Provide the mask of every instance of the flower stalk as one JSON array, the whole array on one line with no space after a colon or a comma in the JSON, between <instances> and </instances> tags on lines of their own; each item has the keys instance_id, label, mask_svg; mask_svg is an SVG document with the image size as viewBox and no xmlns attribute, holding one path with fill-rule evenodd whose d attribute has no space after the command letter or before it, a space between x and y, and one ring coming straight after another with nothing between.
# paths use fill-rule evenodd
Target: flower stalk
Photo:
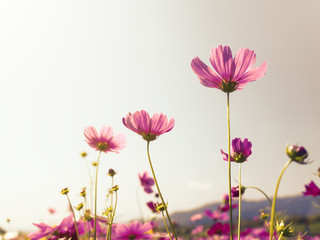
<instances>
[{"instance_id":1,"label":"flower stalk","mask_svg":"<svg viewBox=\"0 0 320 240\"><path fill-rule=\"evenodd\" d=\"M230 161L231 153L231 146L230 127L230 110L229 97L229 93L227 93L227 116L228 134L228 175L229 193L229 213L230 231L230 239L233 240L233 228L232 211L232 205L231 186L231 159Z\"/></svg>"},{"instance_id":2,"label":"flower stalk","mask_svg":"<svg viewBox=\"0 0 320 240\"><path fill-rule=\"evenodd\" d=\"M72 207L70 199L68 195L68 192L64 193L61 193L65 195L66 195L69 205L73 215L75 225L76 235L77 233L77 238L80 239L78 228L76 218L73 207Z\"/></svg>"},{"instance_id":3,"label":"flower stalk","mask_svg":"<svg viewBox=\"0 0 320 240\"><path fill-rule=\"evenodd\" d=\"M269 240L272 240L274 235L274 222L275 214L276 202L278 190L280 183L282 177L285 171L292 161L292 159L290 159L285 165L279 177L276 187L274 195L272 202L271 212L270 223L269 236Z\"/></svg>"},{"instance_id":4,"label":"flower stalk","mask_svg":"<svg viewBox=\"0 0 320 240\"><path fill-rule=\"evenodd\" d=\"M239 201L238 216L238 239L240 239L241 222L241 202L242 192L241 177L241 165L243 164L239 163Z\"/></svg>"},{"instance_id":5,"label":"flower stalk","mask_svg":"<svg viewBox=\"0 0 320 240\"><path fill-rule=\"evenodd\" d=\"M178 238L173 225L168 212L167 209L166 205L160 190L155 174L151 160L149 150L149 145L150 141L147 141L147 153L150 166L153 176L157 189L163 205L164 207L165 205L164 210L166 213L166 215L172 230L174 235L175 239L178 240ZM171 235L170 232L168 232L169 236Z\"/></svg>"},{"instance_id":6,"label":"flower stalk","mask_svg":"<svg viewBox=\"0 0 320 240\"><path fill-rule=\"evenodd\" d=\"M96 233L97 217L97 188L98 172L99 162L100 160L101 152L100 150L98 157L96 169L95 184L95 202L94 209L95 207L94 218L94 240L96 240Z\"/></svg>"}]
</instances>

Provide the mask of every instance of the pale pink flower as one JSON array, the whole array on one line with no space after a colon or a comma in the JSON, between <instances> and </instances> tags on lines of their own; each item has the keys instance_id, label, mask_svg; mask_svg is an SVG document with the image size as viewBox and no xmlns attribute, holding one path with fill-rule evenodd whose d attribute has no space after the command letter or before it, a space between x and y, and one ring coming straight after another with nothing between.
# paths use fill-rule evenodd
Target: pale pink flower
<instances>
[{"instance_id":1,"label":"pale pink flower","mask_svg":"<svg viewBox=\"0 0 320 240\"><path fill-rule=\"evenodd\" d=\"M172 117L170 121L168 121L167 116L161 113L156 113L150 118L149 114L146 111L142 110L141 111L137 111L133 114L129 113L127 116L122 119L123 123L126 127L142 136L145 140L149 142L154 140L159 136L164 133L168 132L174 127L175 121Z\"/></svg>"},{"instance_id":2,"label":"pale pink flower","mask_svg":"<svg viewBox=\"0 0 320 240\"><path fill-rule=\"evenodd\" d=\"M203 215L202 217L202 214L195 214L191 216L190 219L192 221L196 221L202 219Z\"/></svg>"},{"instance_id":3,"label":"pale pink flower","mask_svg":"<svg viewBox=\"0 0 320 240\"><path fill-rule=\"evenodd\" d=\"M252 50L241 48L239 49L234 58L233 58L231 50L229 46L224 46L224 47L220 45L216 48L212 48L210 56L210 61L214 69L209 68L206 64L201 61L199 57L194 58L191 63L191 66L193 70L197 75L200 80L201 84L207 87L216 88L221 90L227 93L242 89L248 82L254 81L264 76L266 72L267 67L267 63L265 62L257 68L251 68L254 66L256 59L256 54Z\"/></svg>"},{"instance_id":4,"label":"pale pink flower","mask_svg":"<svg viewBox=\"0 0 320 240\"><path fill-rule=\"evenodd\" d=\"M48 212L51 214L54 214L58 211L54 208L48 208Z\"/></svg>"},{"instance_id":5,"label":"pale pink flower","mask_svg":"<svg viewBox=\"0 0 320 240\"><path fill-rule=\"evenodd\" d=\"M117 153L125 147L125 139L124 135L120 134L115 135L113 134L113 130L111 127L107 126L103 126L101 129L99 135L96 130L93 126L90 126L85 128L84 133L86 140L86 141L90 146L98 151L101 151L106 153L109 152L113 152Z\"/></svg>"}]
</instances>

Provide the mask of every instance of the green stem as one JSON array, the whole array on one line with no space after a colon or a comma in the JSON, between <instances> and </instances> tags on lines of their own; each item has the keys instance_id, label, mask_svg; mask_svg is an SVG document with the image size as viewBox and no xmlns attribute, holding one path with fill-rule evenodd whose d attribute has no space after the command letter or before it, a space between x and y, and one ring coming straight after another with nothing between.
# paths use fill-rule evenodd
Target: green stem
<instances>
[{"instance_id":1,"label":"green stem","mask_svg":"<svg viewBox=\"0 0 320 240\"><path fill-rule=\"evenodd\" d=\"M232 212L232 208L231 189L231 159L230 161L231 155L231 148L230 125L230 114L229 97L229 93L227 93L227 114L228 132L228 174L229 192L229 213L230 231L230 239L233 240L233 229Z\"/></svg>"},{"instance_id":2,"label":"green stem","mask_svg":"<svg viewBox=\"0 0 320 240\"><path fill-rule=\"evenodd\" d=\"M170 225L174 235L175 239L178 240L178 238L173 225L168 212L167 209L167 208L162 195L159 187L158 184L152 164L149 151L149 141L147 141L147 153L150 166L153 176L157 189L163 205L165 209L166 215L168 219ZM167 233L170 235L170 232Z\"/></svg>"},{"instance_id":3,"label":"green stem","mask_svg":"<svg viewBox=\"0 0 320 240\"><path fill-rule=\"evenodd\" d=\"M98 171L99 164L101 152L100 150L98 157L96 169L95 184L95 207L94 222L94 240L96 240L96 232L97 216L97 187Z\"/></svg>"},{"instance_id":4,"label":"green stem","mask_svg":"<svg viewBox=\"0 0 320 240\"><path fill-rule=\"evenodd\" d=\"M268 201L270 205L271 206L272 206L272 202L269 197L268 197L264 191L259 188L253 186L249 186L244 188L249 189L249 188L257 190L260 192L265 196Z\"/></svg>"},{"instance_id":5,"label":"green stem","mask_svg":"<svg viewBox=\"0 0 320 240\"><path fill-rule=\"evenodd\" d=\"M241 189L242 191L241 187L242 189L241 180L241 165L243 164L239 163L239 207L238 212L239 210L238 217L238 239L240 240L240 236L241 220L241 194L242 196Z\"/></svg>"},{"instance_id":6,"label":"green stem","mask_svg":"<svg viewBox=\"0 0 320 240\"><path fill-rule=\"evenodd\" d=\"M114 220L115 213L117 205L117 199L118 199L117 195L117 191L115 191L116 196L115 201L115 206L114 206L112 215L110 224L109 225L109 234L110 232L109 236L109 240L111 240L112 229L112 225Z\"/></svg>"},{"instance_id":7,"label":"green stem","mask_svg":"<svg viewBox=\"0 0 320 240\"><path fill-rule=\"evenodd\" d=\"M274 218L275 214L276 202L278 190L280 183L282 177L286 169L290 164L292 162L291 158L285 165L280 175L276 186L275 193L273 198L271 212L270 223L269 240L271 240L273 239L273 235L274 231L273 232L274 224Z\"/></svg>"},{"instance_id":8,"label":"green stem","mask_svg":"<svg viewBox=\"0 0 320 240\"><path fill-rule=\"evenodd\" d=\"M165 217L163 213L163 211L161 212L162 214L163 220L167 231L169 235L170 240L172 240L172 238L169 230L167 225Z\"/></svg>"},{"instance_id":9,"label":"green stem","mask_svg":"<svg viewBox=\"0 0 320 240\"><path fill-rule=\"evenodd\" d=\"M68 198L69 205L73 215L75 226L75 228L78 240L80 240L80 238L78 228L76 219L75 214L73 208L71 204L71 202L68 195L66 193L67 200Z\"/></svg>"}]
</instances>

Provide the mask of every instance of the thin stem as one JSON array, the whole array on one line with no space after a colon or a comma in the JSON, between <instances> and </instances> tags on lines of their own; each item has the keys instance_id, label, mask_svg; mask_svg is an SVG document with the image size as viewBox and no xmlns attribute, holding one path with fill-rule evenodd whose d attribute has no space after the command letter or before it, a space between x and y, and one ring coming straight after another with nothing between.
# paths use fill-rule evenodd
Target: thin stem
<instances>
[{"instance_id":1,"label":"thin stem","mask_svg":"<svg viewBox=\"0 0 320 240\"><path fill-rule=\"evenodd\" d=\"M95 207L94 222L94 240L96 240L96 232L97 216L97 187L98 171L99 163L101 152L100 150L98 157L96 169L95 184Z\"/></svg>"},{"instance_id":2,"label":"thin stem","mask_svg":"<svg viewBox=\"0 0 320 240\"><path fill-rule=\"evenodd\" d=\"M243 164L239 163L239 207L238 211L239 209L238 218L238 239L240 240L240 236L241 220L241 199L242 191L241 193L242 188L241 181L241 165Z\"/></svg>"},{"instance_id":3,"label":"thin stem","mask_svg":"<svg viewBox=\"0 0 320 240\"><path fill-rule=\"evenodd\" d=\"M252 189L258 190L260 192L265 196L268 201L271 207L272 203L271 199L266 195L266 193L264 191L257 187L251 186L245 187L247 189L251 188Z\"/></svg>"},{"instance_id":4,"label":"thin stem","mask_svg":"<svg viewBox=\"0 0 320 240\"><path fill-rule=\"evenodd\" d=\"M139 195L139 187L138 185L136 192L136 196L138 204L138 208L139 208L140 215L142 222L144 222L144 218L141 206Z\"/></svg>"},{"instance_id":5,"label":"thin stem","mask_svg":"<svg viewBox=\"0 0 320 240\"><path fill-rule=\"evenodd\" d=\"M292 162L291 158L285 165L280 175L276 186L275 193L273 198L271 211L270 224L269 240L271 240L273 239L273 235L274 231L273 232L274 224L274 220L275 212L276 202L278 190L280 183L282 177L286 169L290 164Z\"/></svg>"},{"instance_id":6,"label":"thin stem","mask_svg":"<svg viewBox=\"0 0 320 240\"><path fill-rule=\"evenodd\" d=\"M172 240L172 238L169 230L167 225L165 217L163 213L163 211L161 212L162 214L163 220L167 231L169 235L170 240Z\"/></svg>"},{"instance_id":7,"label":"thin stem","mask_svg":"<svg viewBox=\"0 0 320 240\"><path fill-rule=\"evenodd\" d=\"M114 206L112 215L110 224L109 225L109 234L110 232L109 236L109 240L111 240L112 228L112 226L114 218L117 205L117 201L118 199L117 195L117 191L115 191L116 196L115 197L115 206Z\"/></svg>"},{"instance_id":8,"label":"thin stem","mask_svg":"<svg viewBox=\"0 0 320 240\"><path fill-rule=\"evenodd\" d=\"M282 231L278 239L279 240L281 240L283 235L283 233Z\"/></svg>"},{"instance_id":9,"label":"thin stem","mask_svg":"<svg viewBox=\"0 0 320 240\"><path fill-rule=\"evenodd\" d=\"M76 233L77 235L77 239L80 240L80 238L78 228L76 219L75 214L73 208L71 204L71 202L68 195L66 193L67 200L68 198L69 205L73 215L75 226Z\"/></svg>"},{"instance_id":10,"label":"thin stem","mask_svg":"<svg viewBox=\"0 0 320 240\"><path fill-rule=\"evenodd\" d=\"M169 214L167 210L167 208L162 195L159 187L158 184L152 164L149 151L149 141L147 141L147 153L150 166L153 176L157 189L163 205L165 209L166 215L168 219L170 225L174 235L175 239L178 240L178 238L173 225L170 218ZM167 233L170 235L170 232Z\"/></svg>"},{"instance_id":11,"label":"thin stem","mask_svg":"<svg viewBox=\"0 0 320 240\"><path fill-rule=\"evenodd\" d=\"M229 192L229 213L230 231L230 239L233 240L233 229L232 212L232 208L231 189L231 159L230 161L231 155L231 148L230 125L230 114L229 97L229 93L227 93L227 116L228 134L228 174Z\"/></svg>"}]
</instances>

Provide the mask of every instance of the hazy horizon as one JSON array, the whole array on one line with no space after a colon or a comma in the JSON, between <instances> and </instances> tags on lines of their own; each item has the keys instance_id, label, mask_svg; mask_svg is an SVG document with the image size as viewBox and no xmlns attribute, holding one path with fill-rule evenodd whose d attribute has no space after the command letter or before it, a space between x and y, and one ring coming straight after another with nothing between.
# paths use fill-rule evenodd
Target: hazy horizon
<instances>
[{"instance_id":1,"label":"hazy horizon","mask_svg":"<svg viewBox=\"0 0 320 240\"><path fill-rule=\"evenodd\" d=\"M2 153L0 182L3 194L0 203L1 216L0 227L7 229L6 219L10 217L12 228L18 230L37 230L32 224L43 221L51 224L58 223L67 215L67 200L59 192L65 186L70 189L69 195L74 205L80 202L79 191L89 183L86 165L79 153L86 150L89 162L97 160L98 154L85 143L83 133L84 127L91 125L99 129L104 125L110 125L116 133L123 133L127 139L126 148L118 154L110 153L102 155L99 171L99 185L98 209L101 213L105 207L105 195L111 181L105 172L111 167L118 172L115 181L120 187L116 220L121 223L140 216L137 200L137 188L145 218L151 214L144 203L151 199L139 187L138 173L145 171L150 172L146 153L146 142L139 136L122 125L122 119L127 113L143 109L151 114L161 112L176 120L174 128L150 144L150 151L161 190L169 205L169 212L192 208L209 202L220 201L223 194L227 192L227 164L221 159L220 149L227 151L226 94L218 90L202 86L191 68L191 60L197 56L211 68L209 57L211 49L221 45L229 45L234 55L241 46L255 51L257 59L255 67L267 60L268 66L265 76L230 95L231 113L231 137L248 138L253 144L251 157L242 165L242 184L261 187L269 196L273 195L276 182L282 168L288 159L284 150L287 144L300 144L305 146L313 163L304 166L293 163L287 170L280 185L279 196L303 193L305 184L313 180L319 185L319 179L312 174L318 170L320 150L318 146L320 114L319 75L317 68L320 54L319 12L320 2L315 0L307 1L292 0L268 1L245 0L240 2L232 1L141 1L96 1L92 2L31 0L23 2L14 0L0 2L0 51L1 111L2 109L0 144ZM232 165L233 185L237 184L238 166ZM259 193L249 192L244 196L248 199L262 199ZM57 215L52 219L47 211L50 206L57 209Z\"/></svg>"}]
</instances>

